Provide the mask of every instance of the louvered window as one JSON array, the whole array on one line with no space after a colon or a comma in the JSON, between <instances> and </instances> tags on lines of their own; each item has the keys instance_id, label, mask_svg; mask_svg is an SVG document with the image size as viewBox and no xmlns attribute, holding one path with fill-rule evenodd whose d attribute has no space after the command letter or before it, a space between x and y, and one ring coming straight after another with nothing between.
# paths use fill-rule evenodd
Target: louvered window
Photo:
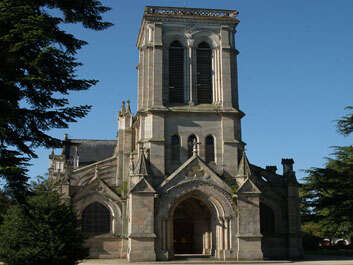
<instances>
[{"instance_id":1,"label":"louvered window","mask_svg":"<svg viewBox=\"0 0 353 265\"><path fill-rule=\"evenodd\" d=\"M199 44L197 51L197 101L199 104L206 103L212 103L212 51L210 47L205 41Z\"/></svg>"},{"instance_id":2,"label":"louvered window","mask_svg":"<svg viewBox=\"0 0 353 265\"><path fill-rule=\"evenodd\" d=\"M215 161L214 141L214 139L212 135L210 135L206 137L206 146L205 144L206 152L206 158L205 156L206 163L208 163L214 161Z\"/></svg>"},{"instance_id":3,"label":"louvered window","mask_svg":"<svg viewBox=\"0 0 353 265\"><path fill-rule=\"evenodd\" d=\"M193 154L193 147L195 143L196 145L197 139L195 135L190 135L188 138L188 157L190 158Z\"/></svg>"},{"instance_id":4,"label":"louvered window","mask_svg":"<svg viewBox=\"0 0 353 265\"><path fill-rule=\"evenodd\" d=\"M180 139L178 135L174 135L173 137L172 135L171 141L172 151L171 156L172 160L177 161L181 160L180 159Z\"/></svg>"},{"instance_id":5,"label":"louvered window","mask_svg":"<svg viewBox=\"0 0 353 265\"><path fill-rule=\"evenodd\" d=\"M85 208L82 214L82 228L83 232L101 234L110 232L110 213L108 209L103 205L97 202L94 202Z\"/></svg>"},{"instance_id":6,"label":"louvered window","mask_svg":"<svg viewBox=\"0 0 353 265\"><path fill-rule=\"evenodd\" d=\"M179 41L175 41L170 45L169 52L169 103L184 103L184 48Z\"/></svg>"}]
</instances>

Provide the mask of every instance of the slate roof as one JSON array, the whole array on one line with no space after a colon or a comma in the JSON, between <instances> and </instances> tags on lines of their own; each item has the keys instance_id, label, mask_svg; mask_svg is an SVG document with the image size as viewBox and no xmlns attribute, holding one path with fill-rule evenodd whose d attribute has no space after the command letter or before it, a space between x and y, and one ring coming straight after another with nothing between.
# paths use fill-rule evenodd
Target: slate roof
<instances>
[{"instance_id":1,"label":"slate roof","mask_svg":"<svg viewBox=\"0 0 353 265\"><path fill-rule=\"evenodd\" d=\"M77 145L77 150L79 157L79 167L91 164L105 159L113 156L114 150L116 144L116 140L98 140L76 139L69 139L64 142L64 148L63 152L68 159L74 157L76 150Z\"/></svg>"}]
</instances>

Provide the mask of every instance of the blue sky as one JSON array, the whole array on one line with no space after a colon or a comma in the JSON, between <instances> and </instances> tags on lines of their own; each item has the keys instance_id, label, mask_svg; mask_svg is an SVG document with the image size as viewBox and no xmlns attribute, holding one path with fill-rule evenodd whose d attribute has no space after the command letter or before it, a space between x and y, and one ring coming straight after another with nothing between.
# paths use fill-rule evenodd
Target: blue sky
<instances>
[{"instance_id":1,"label":"blue sky","mask_svg":"<svg viewBox=\"0 0 353 265\"><path fill-rule=\"evenodd\" d=\"M195 7L239 10L240 23L237 29L236 46L240 53L238 57L240 108L247 114L242 121L243 140L247 143L247 154L250 162L260 166L276 165L282 173L281 158L294 158L298 178L305 176L303 169L324 165L324 159L331 151L330 146L352 144L352 136L344 137L337 134L334 121L344 114L344 106L353 105L353 0L298 0L294 1L272 0L244 0L230 1L190 0L185 2L187 7ZM88 116L64 130L52 130L51 134L61 139L66 132L72 138L101 139L115 139L117 128L117 113L122 100L131 99L132 109L136 112L137 80L137 72L138 52L136 48L136 39L145 5L176 6L184 6L184 0L164 1L136 1L105 1L105 4L114 8L104 17L116 25L100 33L84 29L79 25L66 25L65 29L90 43L78 53L79 60L85 64L78 71L79 77L100 79L99 84L87 91L72 93L69 98L73 104L89 104L94 106ZM49 162L48 157L50 150L38 149L39 158L31 161L30 176L45 175Z\"/></svg>"}]
</instances>

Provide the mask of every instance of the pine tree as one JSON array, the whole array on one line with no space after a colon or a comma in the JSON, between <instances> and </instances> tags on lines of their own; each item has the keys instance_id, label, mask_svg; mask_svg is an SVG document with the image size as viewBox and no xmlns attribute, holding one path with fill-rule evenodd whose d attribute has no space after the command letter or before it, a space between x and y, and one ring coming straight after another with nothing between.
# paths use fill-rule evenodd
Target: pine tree
<instances>
[{"instance_id":1,"label":"pine tree","mask_svg":"<svg viewBox=\"0 0 353 265\"><path fill-rule=\"evenodd\" d=\"M88 256L88 250L84 246L84 237L80 229L80 225L71 203L63 200L55 190L53 183L49 181L37 182L26 196L26 203L22 204L16 204L10 207L4 217L3 223L0 226L0 259L9 265L73 265Z\"/></svg>"},{"instance_id":2,"label":"pine tree","mask_svg":"<svg viewBox=\"0 0 353 265\"><path fill-rule=\"evenodd\" d=\"M86 42L77 38L60 27L63 23L80 23L86 28L94 30L103 30L109 27L112 23L104 22L101 15L111 9L96 0L0 0L0 7L0 166L0 176L6 180L11 190L17 191L16 196L23 193L26 188L27 175L26 166L28 159L36 157L35 148L40 147L57 147L61 146L61 141L49 135L48 131L53 128L67 128L69 123L75 122L86 115L90 109L89 105L70 106L67 96L71 91L77 91L86 90L97 83L97 80L79 79L75 73L78 67L82 65L75 57L78 51Z\"/></svg>"},{"instance_id":3,"label":"pine tree","mask_svg":"<svg viewBox=\"0 0 353 265\"><path fill-rule=\"evenodd\" d=\"M351 112L341 117L341 119L337 121L337 126L338 132L346 136L347 136L353 133L353 106L348 106L345 108Z\"/></svg>"},{"instance_id":4,"label":"pine tree","mask_svg":"<svg viewBox=\"0 0 353 265\"><path fill-rule=\"evenodd\" d=\"M306 171L309 175L303 180L305 181L301 188L302 202L306 210L302 211L303 215L303 221L308 228L312 222L315 227L320 226L320 235L325 236L330 238L335 237L353 237L353 145L348 146L334 147L333 157L328 159L324 168L313 168ZM337 122L338 131L347 136L353 133L353 121L352 114L341 117L343 118ZM352 107L347 108L352 110Z\"/></svg>"}]
</instances>

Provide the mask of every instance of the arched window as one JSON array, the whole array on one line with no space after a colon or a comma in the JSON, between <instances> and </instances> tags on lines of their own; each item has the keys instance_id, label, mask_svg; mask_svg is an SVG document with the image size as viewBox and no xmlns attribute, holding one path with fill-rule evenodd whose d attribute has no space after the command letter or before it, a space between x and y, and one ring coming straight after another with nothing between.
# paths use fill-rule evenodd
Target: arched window
<instances>
[{"instance_id":1,"label":"arched window","mask_svg":"<svg viewBox=\"0 0 353 265\"><path fill-rule=\"evenodd\" d=\"M260 232L264 235L273 234L275 231L275 218L274 213L272 209L266 205L262 203L260 203Z\"/></svg>"},{"instance_id":2,"label":"arched window","mask_svg":"<svg viewBox=\"0 0 353 265\"><path fill-rule=\"evenodd\" d=\"M214 161L215 161L215 157L214 142L214 137L211 135L210 135L206 137L205 148L205 157L206 163L208 163Z\"/></svg>"},{"instance_id":3,"label":"arched window","mask_svg":"<svg viewBox=\"0 0 353 265\"><path fill-rule=\"evenodd\" d=\"M180 139L178 135L173 135L171 139L171 144L172 148L171 159L175 161L180 161Z\"/></svg>"},{"instance_id":4,"label":"arched window","mask_svg":"<svg viewBox=\"0 0 353 265\"><path fill-rule=\"evenodd\" d=\"M212 51L210 47L206 42L203 42L198 45L196 54L197 58L197 101L199 104L206 103L212 103Z\"/></svg>"},{"instance_id":5,"label":"arched window","mask_svg":"<svg viewBox=\"0 0 353 265\"><path fill-rule=\"evenodd\" d=\"M110 222L111 224L110 217L110 211L103 205L97 202L94 202L85 208L82 214L82 228L83 232L101 234L110 232Z\"/></svg>"},{"instance_id":6,"label":"arched window","mask_svg":"<svg viewBox=\"0 0 353 265\"><path fill-rule=\"evenodd\" d=\"M190 158L193 154L193 149L194 143L198 142L197 141L197 139L195 135L193 134L189 136L188 139L188 157Z\"/></svg>"},{"instance_id":7,"label":"arched window","mask_svg":"<svg viewBox=\"0 0 353 265\"><path fill-rule=\"evenodd\" d=\"M184 103L184 48L179 41L175 41L170 45L169 52L169 103Z\"/></svg>"}]
</instances>

